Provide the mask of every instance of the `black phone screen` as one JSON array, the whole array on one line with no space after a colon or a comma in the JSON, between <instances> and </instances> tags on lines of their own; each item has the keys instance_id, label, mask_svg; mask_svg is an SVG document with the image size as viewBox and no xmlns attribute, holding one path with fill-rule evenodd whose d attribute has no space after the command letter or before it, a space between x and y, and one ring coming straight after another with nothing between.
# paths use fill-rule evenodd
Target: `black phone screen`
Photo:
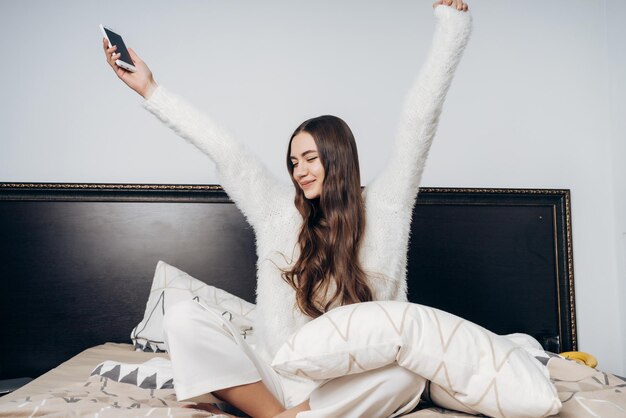
<instances>
[{"instance_id":1,"label":"black phone screen","mask_svg":"<svg viewBox=\"0 0 626 418\"><path fill-rule=\"evenodd\" d=\"M111 46L117 46L116 52L121 54L119 59L129 64L134 66L134 62L133 62L127 49L121 36L112 31L107 28L104 28L108 38Z\"/></svg>"}]
</instances>

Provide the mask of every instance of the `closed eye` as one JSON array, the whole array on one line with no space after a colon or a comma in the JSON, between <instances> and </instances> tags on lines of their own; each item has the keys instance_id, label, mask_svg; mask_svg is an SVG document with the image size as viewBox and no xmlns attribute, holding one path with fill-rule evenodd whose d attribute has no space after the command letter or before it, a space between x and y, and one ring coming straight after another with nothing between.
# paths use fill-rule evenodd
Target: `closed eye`
<instances>
[{"instance_id":1,"label":"closed eye","mask_svg":"<svg viewBox=\"0 0 626 418\"><path fill-rule=\"evenodd\" d=\"M307 158L306 157L306 162L311 162L317 159L318 159L319 156L312 156ZM299 163L298 160L295 159L291 161L292 167L297 167Z\"/></svg>"}]
</instances>

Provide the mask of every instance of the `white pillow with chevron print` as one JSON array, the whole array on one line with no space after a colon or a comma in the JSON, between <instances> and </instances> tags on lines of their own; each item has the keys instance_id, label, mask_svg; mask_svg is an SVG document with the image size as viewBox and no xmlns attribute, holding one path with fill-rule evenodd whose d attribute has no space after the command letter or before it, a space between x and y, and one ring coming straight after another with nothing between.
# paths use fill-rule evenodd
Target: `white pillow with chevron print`
<instances>
[{"instance_id":1,"label":"white pillow with chevron print","mask_svg":"<svg viewBox=\"0 0 626 418\"><path fill-rule=\"evenodd\" d=\"M378 368L396 362L401 366L431 381L431 390L436 392L440 406L458 409L472 413L480 413L493 417L543 417L557 413L562 406L546 368L523 348L503 336L499 336L475 324L440 310L406 302L385 301L360 303L336 308L306 324L290 337L275 356L272 365L280 373L318 379L328 379Z\"/></svg>"},{"instance_id":2,"label":"white pillow with chevron print","mask_svg":"<svg viewBox=\"0 0 626 418\"><path fill-rule=\"evenodd\" d=\"M167 351L163 335L163 317L168 308L183 300L196 299L205 304L216 307L223 311L236 328L240 330L243 337L247 339L251 337L252 327L255 311L255 305L216 287L208 285L196 279L184 272L160 260L157 265L143 320L131 331L131 339L137 351L158 352Z\"/></svg>"}]
</instances>

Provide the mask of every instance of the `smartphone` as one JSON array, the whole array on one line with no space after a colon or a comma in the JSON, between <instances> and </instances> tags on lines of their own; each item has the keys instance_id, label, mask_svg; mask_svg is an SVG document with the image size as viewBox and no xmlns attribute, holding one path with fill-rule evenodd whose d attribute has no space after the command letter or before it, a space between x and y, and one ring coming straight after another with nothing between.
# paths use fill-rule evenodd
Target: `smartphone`
<instances>
[{"instance_id":1,"label":"smartphone","mask_svg":"<svg viewBox=\"0 0 626 418\"><path fill-rule=\"evenodd\" d=\"M121 36L113 31L111 29L100 24L100 28L103 36L107 39L110 48L114 45L117 46L116 52L121 54L118 60L116 60L116 64L121 67L127 70L132 72L136 72L137 70L132 60L123 40Z\"/></svg>"}]
</instances>

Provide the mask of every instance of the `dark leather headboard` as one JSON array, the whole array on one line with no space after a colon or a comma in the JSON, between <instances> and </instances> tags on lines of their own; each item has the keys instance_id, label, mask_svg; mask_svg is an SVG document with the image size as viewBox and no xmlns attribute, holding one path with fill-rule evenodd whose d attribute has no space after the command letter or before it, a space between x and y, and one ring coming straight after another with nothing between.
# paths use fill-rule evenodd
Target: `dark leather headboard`
<instances>
[{"instance_id":1,"label":"dark leather headboard","mask_svg":"<svg viewBox=\"0 0 626 418\"><path fill-rule=\"evenodd\" d=\"M0 314L3 326L0 348L0 379L39 375L86 348L106 342L129 342L130 331L142 318L157 260L164 260L199 279L254 302L255 260L253 231L219 186L72 184L0 184ZM441 308L483 325L497 333L525 332L534 336L550 351L576 350L576 338L569 196L569 190L422 189L414 212L409 258L409 292L411 301Z\"/></svg>"}]
</instances>

